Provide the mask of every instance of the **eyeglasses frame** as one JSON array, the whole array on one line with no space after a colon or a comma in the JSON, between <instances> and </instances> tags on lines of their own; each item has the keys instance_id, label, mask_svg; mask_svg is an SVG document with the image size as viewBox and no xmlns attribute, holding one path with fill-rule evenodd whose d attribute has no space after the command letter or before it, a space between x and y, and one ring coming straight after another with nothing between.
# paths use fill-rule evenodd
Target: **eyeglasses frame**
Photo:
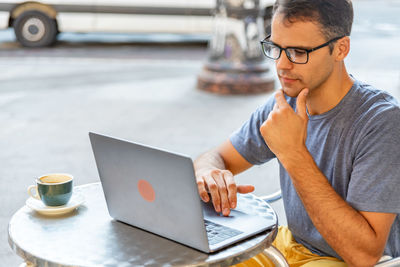
<instances>
[{"instance_id":1,"label":"eyeglasses frame","mask_svg":"<svg viewBox=\"0 0 400 267\"><path fill-rule=\"evenodd\" d=\"M268 35L264 40L260 41L264 55L269 58L274 60L278 60L282 54L282 50L286 52L285 53L290 62L291 62L295 64L307 64L309 60L309 53L313 52L330 44L331 43L336 41L346 36L347 35L343 36L336 37L316 47L309 49L302 48L298 47L289 47L283 48L276 44L271 41L267 40L272 36ZM303 50L307 52L307 58L306 62L302 63L294 62L289 55L287 51L287 49L296 49ZM267 55L265 51L263 43L264 44L271 44L279 48L280 50L279 54L277 58L273 58Z\"/></svg>"}]
</instances>

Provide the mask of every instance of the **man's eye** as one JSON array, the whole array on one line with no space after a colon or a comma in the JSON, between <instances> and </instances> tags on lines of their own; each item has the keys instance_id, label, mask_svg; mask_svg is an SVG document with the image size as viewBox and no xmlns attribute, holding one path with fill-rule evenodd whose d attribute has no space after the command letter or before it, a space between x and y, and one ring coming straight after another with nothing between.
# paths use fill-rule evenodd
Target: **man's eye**
<instances>
[{"instance_id":1,"label":"man's eye","mask_svg":"<svg viewBox=\"0 0 400 267\"><path fill-rule=\"evenodd\" d=\"M305 50L301 50L295 49L294 51L297 56L305 55L307 52Z\"/></svg>"}]
</instances>

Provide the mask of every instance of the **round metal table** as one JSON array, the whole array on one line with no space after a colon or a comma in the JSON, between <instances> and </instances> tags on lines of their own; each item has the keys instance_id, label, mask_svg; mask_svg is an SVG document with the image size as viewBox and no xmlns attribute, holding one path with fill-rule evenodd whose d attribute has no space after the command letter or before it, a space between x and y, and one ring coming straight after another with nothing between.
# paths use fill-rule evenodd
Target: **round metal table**
<instances>
[{"instance_id":1,"label":"round metal table","mask_svg":"<svg viewBox=\"0 0 400 267\"><path fill-rule=\"evenodd\" d=\"M8 238L11 248L24 259L28 266L146 266L229 266L243 261L260 253L271 244L277 233L277 225L271 230L260 234L215 253L207 254L139 229L114 220L109 215L100 183L94 183L73 188L85 196L85 203L75 210L67 214L51 217L39 214L25 206L16 212L10 220L8 231ZM239 196L238 205L247 205L246 208L251 212L277 220L276 214L272 208L264 201L251 194Z\"/></svg>"}]
</instances>

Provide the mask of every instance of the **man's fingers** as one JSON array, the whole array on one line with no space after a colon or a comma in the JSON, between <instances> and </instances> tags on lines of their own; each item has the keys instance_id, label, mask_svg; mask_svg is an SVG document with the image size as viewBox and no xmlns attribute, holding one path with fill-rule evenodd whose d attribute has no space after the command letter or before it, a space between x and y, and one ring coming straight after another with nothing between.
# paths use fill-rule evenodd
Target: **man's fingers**
<instances>
[{"instance_id":1,"label":"man's fingers","mask_svg":"<svg viewBox=\"0 0 400 267\"><path fill-rule=\"evenodd\" d=\"M212 202L215 210L217 211L215 212L221 212L221 201L219 193L218 187L214 179L211 175L207 175L203 177L208 187L209 191L209 192L211 195Z\"/></svg>"},{"instance_id":2,"label":"man's fingers","mask_svg":"<svg viewBox=\"0 0 400 267\"><path fill-rule=\"evenodd\" d=\"M279 90L278 90L275 95L276 104L278 105L278 108L281 108L289 105L286 100L284 96L284 94L282 90L283 89Z\"/></svg>"},{"instance_id":3,"label":"man's fingers","mask_svg":"<svg viewBox=\"0 0 400 267\"><path fill-rule=\"evenodd\" d=\"M255 189L256 188L252 185L238 185L237 187L237 191L242 194L245 194L253 192Z\"/></svg>"},{"instance_id":4,"label":"man's fingers","mask_svg":"<svg viewBox=\"0 0 400 267\"><path fill-rule=\"evenodd\" d=\"M250 185L243 185L237 186L234 180L233 174L228 170L222 170L216 169L209 172L208 174L203 176L199 179L197 179L198 190L203 201L208 202L210 199L207 189L211 195L211 199L216 212L221 212L225 216L229 216L230 210L236 208L237 204L237 192L244 194L254 191L254 186Z\"/></svg>"},{"instance_id":5,"label":"man's fingers","mask_svg":"<svg viewBox=\"0 0 400 267\"><path fill-rule=\"evenodd\" d=\"M230 212L230 206L228 198L228 194L227 187L225 182L223 173L222 172L218 170L219 171L213 171L211 174L215 181L218 187L220 199L220 213L222 210L222 212L224 216L228 216Z\"/></svg>"},{"instance_id":6,"label":"man's fingers","mask_svg":"<svg viewBox=\"0 0 400 267\"><path fill-rule=\"evenodd\" d=\"M306 103L307 96L309 91L307 88L304 88L299 94L297 97L296 104L296 113L301 117L306 120L308 119Z\"/></svg>"},{"instance_id":7,"label":"man's fingers","mask_svg":"<svg viewBox=\"0 0 400 267\"><path fill-rule=\"evenodd\" d=\"M228 192L228 196L230 208L236 208L237 200L237 187L232 174L230 171L225 170L225 171L222 172L224 177L225 182Z\"/></svg>"},{"instance_id":8,"label":"man's fingers","mask_svg":"<svg viewBox=\"0 0 400 267\"><path fill-rule=\"evenodd\" d=\"M204 202L208 202L209 200L208 191L207 193L205 182L203 177L199 178L201 179L197 179L197 183L199 194L201 198Z\"/></svg>"}]
</instances>

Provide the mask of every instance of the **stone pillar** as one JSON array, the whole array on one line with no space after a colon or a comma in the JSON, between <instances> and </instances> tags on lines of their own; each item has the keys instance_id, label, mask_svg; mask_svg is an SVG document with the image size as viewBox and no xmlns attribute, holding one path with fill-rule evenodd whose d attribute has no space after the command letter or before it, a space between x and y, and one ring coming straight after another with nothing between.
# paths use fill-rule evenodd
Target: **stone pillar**
<instances>
[{"instance_id":1,"label":"stone pillar","mask_svg":"<svg viewBox=\"0 0 400 267\"><path fill-rule=\"evenodd\" d=\"M204 66L202 72L198 75L197 86L199 89L220 94L250 94L261 93L273 90L274 86L274 80L272 76L266 59L262 52L260 41L265 38L264 29L263 10L261 9L259 0L217 0L215 19L214 34L209 43L208 52L208 60Z\"/></svg>"}]
</instances>

